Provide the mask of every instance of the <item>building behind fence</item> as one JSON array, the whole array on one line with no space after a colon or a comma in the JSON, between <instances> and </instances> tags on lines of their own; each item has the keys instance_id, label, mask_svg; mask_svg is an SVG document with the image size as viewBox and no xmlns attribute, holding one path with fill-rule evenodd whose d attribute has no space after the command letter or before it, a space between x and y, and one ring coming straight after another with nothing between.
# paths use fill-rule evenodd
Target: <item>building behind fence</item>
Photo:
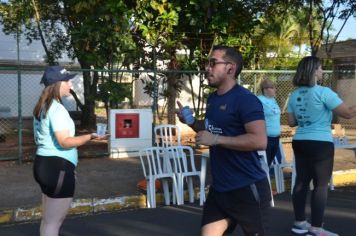
<instances>
[{"instance_id":1,"label":"building behind fence","mask_svg":"<svg viewBox=\"0 0 356 236\"><path fill-rule=\"evenodd\" d=\"M0 160L9 159L17 159L21 161L23 157L23 150L27 144L34 146L32 139L32 110L43 88L39 83L44 69L28 69L19 71L15 68L4 67L0 69ZM293 91L292 79L295 71L243 71L238 79L240 84L257 95L261 93L259 89L259 85L261 81L268 78L275 82L277 87L277 94L276 99L281 108L282 114L281 120L283 127L286 127L286 106L289 94ZM121 78L120 81L131 86L132 97L128 99L121 105L127 107L129 103L133 108L153 107L153 102L157 100L159 110L165 106L166 98L162 96L158 93L157 99L145 93L145 81L148 82L152 77L153 72L145 71L115 71L114 74L120 74ZM336 74L329 71L325 71L323 77L323 85L327 86L336 91L346 104L355 104L354 100L356 89L356 81L354 76L350 76L340 77L340 73ZM177 98L184 104L193 106L196 101L192 100L192 92L196 97L202 94L199 89L201 85L201 80L206 74L195 71L174 71L181 74L180 79L182 82L182 89ZM83 77L81 71L75 71L78 73L73 82L73 89L76 93L81 101L84 101ZM160 92L167 86L165 78L168 74L163 71L156 74L158 88ZM73 98L69 97L62 102L69 111L77 111L78 108ZM334 121L340 123L343 127L354 129L356 119L348 120L340 119ZM104 83L111 71L99 71L100 78L99 83ZM105 120L105 115L100 108L102 102L98 100L96 103L98 107L97 112L97 117ZM34 150L32 153L28 158L33 158ZM189 77L195 78L189 82ZM205 87L201 88L207 92ZM24 136L26 141L23 143Z\"/></svg>"}]
</instances>

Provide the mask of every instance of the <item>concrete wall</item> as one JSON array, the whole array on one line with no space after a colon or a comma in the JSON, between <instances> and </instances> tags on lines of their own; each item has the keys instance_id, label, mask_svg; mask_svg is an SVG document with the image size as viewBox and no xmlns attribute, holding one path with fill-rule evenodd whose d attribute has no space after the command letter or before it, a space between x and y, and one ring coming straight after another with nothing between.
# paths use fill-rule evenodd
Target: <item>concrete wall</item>
<instances>
[{"instance_id":1,"label":"concrete wall","mask_svg":"<svg viewBox=\"0 0 356 236\"><path fill-rule=\"evenodd\" d=\"M142 74L139 79L134 82L133 95L133 103L135 107L148 107L152 106L153 100L149 95L144 92L144 83L141 81L149 81L150 79L147 74ZM199 82L200 84L199 77L193 76L192 89L187 76L182 77L183 83L182 90L177 98L181 103L188 106L193 107L192 92L194 93L196 97L198 96ZM158 106L163 106L165 101L163 97L159 97L158 102ZM166 85L159 81L159 93L162 92Z\"/></svg>"}]
</instances>

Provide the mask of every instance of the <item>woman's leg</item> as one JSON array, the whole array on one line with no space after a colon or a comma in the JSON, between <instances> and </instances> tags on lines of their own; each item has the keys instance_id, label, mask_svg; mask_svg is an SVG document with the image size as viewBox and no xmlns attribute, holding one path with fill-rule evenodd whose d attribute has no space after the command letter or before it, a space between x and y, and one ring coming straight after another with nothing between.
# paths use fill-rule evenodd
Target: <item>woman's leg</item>
<instances>
[{"instance_id":1,"label":"woman's leg","mask_svg":"<svg viewBox=\"0 0 356 236\"><path fill-rule=\"evenodd\" d=\"M268 137L268 141L266 151L268 167L269 165L270 167L277 153L279 146L279 137Z\"/></svg>"},{"instance_id":2,"label":"woman's leg","mask_svg":"<svg viewBox=\"0 0 356 236\"><path fill-rule=\"evenodd\" d=\"M313 188L311 199L311 211L312 215L311 220L312 226L317 227L322 227L324 212L326 206L328 193L328 184L330 180L332 174L334 157L334 147L332 143L324 142L320 142L319 147L315 150L318 150L315 155L313 166L313 174L312 172L314 189Z\"/></svg>"},{"instance_id":3,"label":"woman's leg","mask_svg":"<svg viewBox=\"0 0 356 236\"><path fill-rule=\"evenodd\" d=\"M71 204L72 200L72 198L51 198L43 194L42 197L42 217L40 229L40 235L43 236L58 236L59 230L66 216Z\"/></svg>"},{"instance_id":4,"label":"woman's leg","mask_svg":"<svg viewBox=\"0 0 356 236\"><path fill-rule=\"evenodd\" d=\"M301 141L293 141L292 144L295 157L296 180L293 191L292 198L295 217L295 221L303 221L306 219L305 214L305 207L306 203L307 193L309 189L309 184L312 178L311 173L311 168L309 162L310 160L308 154L305 150L309 149L307 142Z\"/></svg>"}]
</instances>

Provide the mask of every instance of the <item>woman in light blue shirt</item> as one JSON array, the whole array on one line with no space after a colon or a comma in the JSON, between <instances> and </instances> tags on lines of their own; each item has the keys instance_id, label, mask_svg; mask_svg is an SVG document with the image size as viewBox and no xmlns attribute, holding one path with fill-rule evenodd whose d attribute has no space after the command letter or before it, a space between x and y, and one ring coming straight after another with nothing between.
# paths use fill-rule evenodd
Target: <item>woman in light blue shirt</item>
<instances>
[{"instance_id":1,"label":"woman in light blue shirt","mask_svg":"<svg viewBox=\"0 0 356 236\"><path fill-rule=\"evenodd\" d=\"M260 85L261 90L263 95L257 96L261 102L263 106L264 113L266 125L266 129L268 140L266 151L267 157L268 166L271 166L273 160L277 153L279 147L280 131L281 133L280 122L280 115L281 113L280 108L275 98L276 92L276 88L274 83L268 79L262 81Z\"/></svg>"},{"instance_id":2,"label":"woman in light blue shirt","mask_svg":"<svg viewBox=\"0 0 356 236\"><path fill-rule=\"evenodd\" d=\"M325 207L327 202L328 184L332 174L334 157L334 147L331 130L331 123L333 113L344 118L351 118L356 115L356 106L346 106L334 91L327 87L319 86L318 81L322 79L323 73L320 60L317 57L309 56L304 58L299 62L297 70L292 82L297 87L290 96L288 104L288 124L292 127L297 126L296 132L293 138L292 145L295 157L296 180L292 195L295 221L291 231L295 234L317 236L323 235L332 236L337 234L327 231L322 228ZM313 180L314 188L312 192L311 203L311 224L306 221L305 210L306 199L309 188L309 183Z\"/></svg>"},{"instance_id":3,"label":"woman in light blue shirt","mask_svg":"<svg viewBox=\"0 0 356 236\"><path fill-rule=\"evenodd\" d=\"M41 188L42 193L42 217L40 231L40 236L53 235L58 235L59 229L70 207L74 193L75 185L75 170L78 160L77 147L84 144L90 140L96 138L100 138L95 133L79 136L75 136L75 125L68 112L62 104L61 98L70 95L71 84L70 80L76 75L70 74L61 66L51 66L46 68L41 82L45 87L33 111L34 118L33 122L35 143L37 147L36 156L33 168L34 178ZM104 139L108 137L104 136L99 139Z\"/></svg>"}]
</instances>

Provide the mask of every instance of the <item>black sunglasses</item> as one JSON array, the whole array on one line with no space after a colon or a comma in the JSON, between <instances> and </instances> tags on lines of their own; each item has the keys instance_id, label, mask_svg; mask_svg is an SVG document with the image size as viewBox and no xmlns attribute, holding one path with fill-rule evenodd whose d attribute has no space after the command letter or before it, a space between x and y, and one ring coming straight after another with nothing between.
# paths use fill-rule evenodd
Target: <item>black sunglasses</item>
<instances>
[{"instance_id":1,"label":"black sunglasses","mask_svg":"<svg viewBox=\"0 0 356 236\"><path fill-rule=\"evenodd\" d=\"M214 65L222 64L226 64L224 65L228 64L232 64L231 62L221 61L213 60L209 60L206 65L208 68L208 66L212 68L216 66Z\"/></svg>"}]
</instances>

